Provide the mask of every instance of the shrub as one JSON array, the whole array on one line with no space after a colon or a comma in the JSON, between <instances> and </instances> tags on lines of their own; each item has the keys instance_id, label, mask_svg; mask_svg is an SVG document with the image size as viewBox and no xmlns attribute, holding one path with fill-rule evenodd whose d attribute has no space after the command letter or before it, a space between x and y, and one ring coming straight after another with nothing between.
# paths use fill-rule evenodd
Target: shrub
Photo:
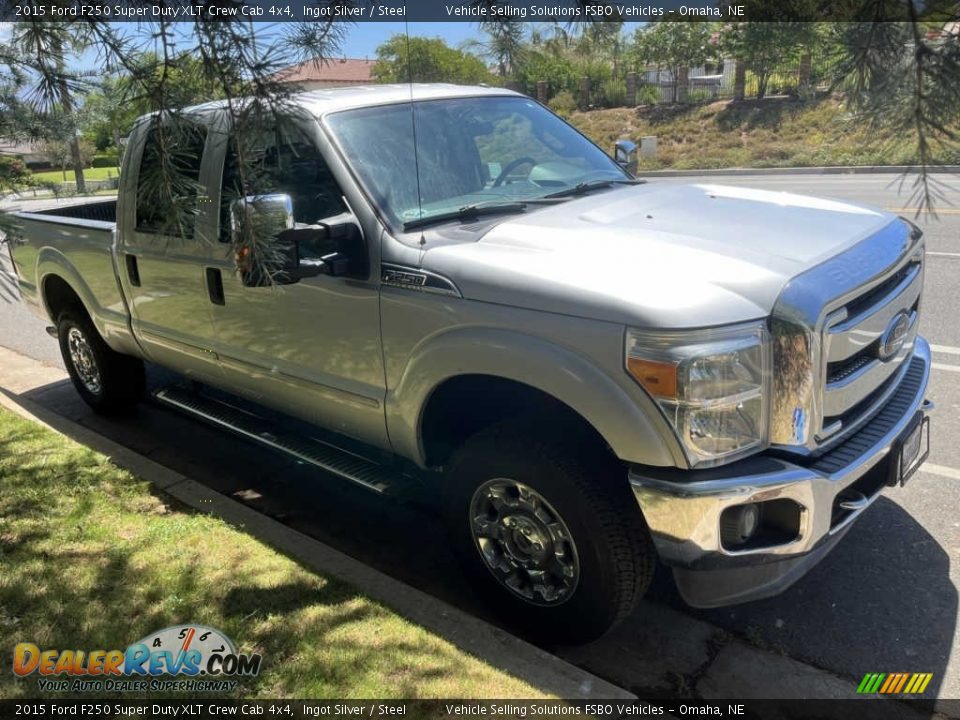
<instances>
[{"instance_id":1,"label":"shrub","mask_svg":"<svg viewBox=\"0 0 960 720\"><path fill-rule=\"evenodd\" d=\"M711 91L703 89L695 89L688 91L684 102L695 104L699 104L708 102L714 99L714 95Z\"/></svg>"},{"instance_id":2,"label":"shrub","mask_svg":"<svg viewBox=\"0 0 960 720\"><path fill-rule=\"evenodd\" d=\"M637 105L652 105L660 102L661 94L658 86L650 84L644 84L637 89Z\"/></svg>"},{"instance_id":3,"label":"shrub","mask_svg":"<svg viewBox=\"0 0 960 720\"><path fill-rule=\"evenodd\" d=\"M601 83L595 96L595 103L605 108L623 107L626 103L626 86L624 81L616 78L610 78Z\"/></svg>"},{"instance_id":4,"label":"shrub","mask_svg":"<svg viewBox=\"0 0 960 720\"><path fill-rule=\"evenodd\" d=\"M575 98L571 92L564 90L557 93L548 103L549 107L555 112L562 117L567 118L577 109L577 103Z\"/></svg>"},{"instance_id":5,"label":"shrub","mask_svg":"<svg viewBox=\"0 0 960 720\"><path fill-rule=\"evenodd\" d=\"M102 154L94 157L91 164L91 167L96 168L112 168L117 166L117 156L112 157L106 154Z\"/></svg>"},{"instance_id":6,"label":"shrub","mask_svg":"<svg viewBox=\"0 0 960 720\"><path fill-rule=\"evenodd\" d=\"M13 157L0 156L0 190L16 189L30 184L32 174L22 159Z\"/></svg>"}]
</instances>

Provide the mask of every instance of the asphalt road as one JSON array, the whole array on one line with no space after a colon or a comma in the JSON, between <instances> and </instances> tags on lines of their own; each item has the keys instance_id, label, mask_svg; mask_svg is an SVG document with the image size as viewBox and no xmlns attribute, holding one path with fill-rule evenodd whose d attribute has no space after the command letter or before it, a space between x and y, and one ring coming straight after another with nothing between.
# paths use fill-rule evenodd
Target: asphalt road
<instances>
[{"instance_id":1,"label":"asphalt road","mask_svg":"<svg viewBox=\"0 0 960 720\"><path fill-rule=\"evenodd\" d=\"M921 331L935 347L935 363L929 396L936 402L930 461L905 488L890 491L869 510L832 554L787 592L775 598L708 612L690 611L679 601L666 573L660 572L647 602L615 633L590 647L561 653L591 670L641 694L674 692L698 675L703 653L724 640L703 623L670 621L669 607L750 641L857 681L866 672L934 672L928 698L935 690L941 698L960 698L960 635L957 622L960 569L960 443L950 441L960 428L960 327L955 308L960 282L960 180L941 176L948 182L938 218L915 218L926 234L928 258ZM56 386L37 394L36 399L210 485L417 586L481 613L444 546L427 489L416 489L396 506L350 487L324 482L300 465L278 462L271 455L156 406L144 407L136 424L94 418L68 387ZM766 176L708 177L703 183L741 185L849 199L912 214L909 187L898 192L896 175L848 175L844 176ZM0 344L43 361L60 365L56 344L43 331L44 323L24 311L11 280L0 271ZM654 182L697 182L690 178L661 178ZM649 616L656 616L659 627L651 627ZM164 382L163 375L152 374L153 382Z\"/></svg>"}]
</instances>

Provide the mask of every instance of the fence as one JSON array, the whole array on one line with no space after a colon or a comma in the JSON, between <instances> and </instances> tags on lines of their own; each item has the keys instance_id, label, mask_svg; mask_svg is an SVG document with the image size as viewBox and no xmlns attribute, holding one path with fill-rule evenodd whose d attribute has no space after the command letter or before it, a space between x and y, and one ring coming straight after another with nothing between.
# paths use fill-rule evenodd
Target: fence
<instances>
[{"instance_id":1,"label":"fence","mask_svg":"<svg viewBox=\"0 0 960 720\"><path fill-rule=\"evenodd\" d=\"M796 62L754 69L730 58L711 66L681 69L676 79L667 68L650 67L641 72L611 72L608 77L573 77L542 80L531 86L511 82L510 87L537 98L540 102L549 103L561 93L569 93L578 109L625 107L666 103L699 103L725 99L739 99L803 94L826 90L829 86L831 65L827 59L807 56Z\"/></svg>"}]
</instances>

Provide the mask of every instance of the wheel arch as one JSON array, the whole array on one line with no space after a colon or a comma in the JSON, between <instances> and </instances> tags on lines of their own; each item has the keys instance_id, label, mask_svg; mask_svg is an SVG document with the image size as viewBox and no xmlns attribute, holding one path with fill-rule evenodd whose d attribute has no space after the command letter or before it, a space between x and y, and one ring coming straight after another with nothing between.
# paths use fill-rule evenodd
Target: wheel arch
<instances>
[{"instance_id":1,"label":"wheel arch","mask_svg":"<svg viewBox=\"0 0 960 720\"><path fill-rule=\"evenodd\" d=\"M657 466L674 466L680 449L647 395L639 387L631 391L617 384L611 376L587 357L544 339L516 331L493 328L469 328L444 333L419 346L409 360L399 381L387 394L387 415L388 431L395 451L427 468L434 459L426 443L436 439L435 428L429 424L445 414L440 410L484 396L477 393L487 389L495 399L510 397L507 388L516 390L520 399L555 408L565 419L583 424L621 460ZM518 407L517 399L511 397L507 407ZM474 391L464 396L464 388Z\"/></svg>"},{"instance_id":2,"label":"wheel arch","mask_svg":"<svg viewBox=\"0 0 960 720\"><path fill-rule=\"evenodd\" d=\"M109 292L101 292L107 296L101 301L90 285L66 256L54 247L44 247L39 254L37 262L38 297L45 314L55 323L59 314L68 307L80 308L90 319L97 331L110 348L118 352L140 357L141 353L130 330L130 321L126 303L121 294L111 260L105 268L99 268L98 272L105 273L109 270L109 276L98 276L98 286L109 287Z\"/></svg>"}]
</instances>

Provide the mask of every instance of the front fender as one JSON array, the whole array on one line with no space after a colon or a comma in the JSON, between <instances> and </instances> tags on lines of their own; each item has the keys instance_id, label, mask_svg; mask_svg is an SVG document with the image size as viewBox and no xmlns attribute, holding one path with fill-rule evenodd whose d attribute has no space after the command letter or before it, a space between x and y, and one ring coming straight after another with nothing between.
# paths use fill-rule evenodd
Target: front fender
<instances>
[{"instance_id":1,"label":"front fender","mask_svg":"<svg viewBox=\"0 0 960 720\"><path fill-rule=\"evenodd\" d=\"M433 391L447 379L460 375L477 374L498 377L526 384L552 396L577 412L603 437L618 457L627 462L657 466L677 466L682 455L674 437L651 400L641 388L620 385L589 358L543 339L516 331L485 327L457 328L429 338L415 348L398 384L387 392L387 426L394 451L424 466L425 458L420 429L422 414Z\"/></svg>"}]
</instances>

